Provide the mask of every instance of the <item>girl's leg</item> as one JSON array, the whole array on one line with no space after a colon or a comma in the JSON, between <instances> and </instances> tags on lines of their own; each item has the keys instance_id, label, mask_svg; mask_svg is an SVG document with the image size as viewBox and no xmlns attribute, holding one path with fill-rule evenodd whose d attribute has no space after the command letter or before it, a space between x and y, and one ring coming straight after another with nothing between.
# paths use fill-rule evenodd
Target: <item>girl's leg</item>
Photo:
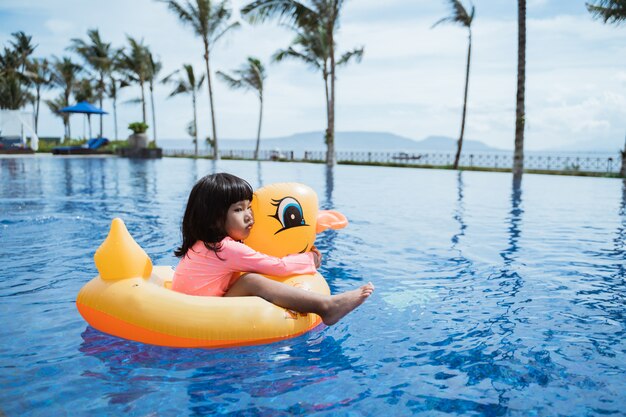
<instances>
[{"instance_id":1,"label":"girl's leg","mask_svg":"<svg viewBox=\"0 0 626 417\"><path fill-rule=\"evenodd\" d=\"M319 315L325 324L330 325L334 324L344 316L364 302L374 290L374 286L370 283L354 290L331 296L326 296L274 281L254 273L249 273L241 276L229 289L225 295L230 297L237 296L258 296L278 306L305 313L314 313Z\"/></svg>"}]
</instances>

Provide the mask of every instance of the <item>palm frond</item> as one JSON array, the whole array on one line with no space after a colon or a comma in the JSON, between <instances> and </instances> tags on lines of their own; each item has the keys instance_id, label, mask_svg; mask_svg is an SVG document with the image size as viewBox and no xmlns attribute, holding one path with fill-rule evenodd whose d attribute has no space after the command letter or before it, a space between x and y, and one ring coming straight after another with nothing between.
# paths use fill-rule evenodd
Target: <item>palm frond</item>
<instances>
[{"instance_id":1,"label":"palm frond","mask_svg":"<svg viewBox=\"0 0 626 417\"><path fill-rule=\"evenodd\" d=\"M336 66L341 66L346 65L349 61L353 59L358 63L360 63L362 59L364 53L364 49L362 46L361 48L355 49L351 51L343 53L341 57L338 61L337 60Z\"/></svg>"},{"instance_id":2,"label":"palm frond","mask_svg":"<svg viewBox=\"0 0 626 417\"><path fill-rule=\"evenodd\" d=\"M281 62L287 59L291 59L300 60L307 64L316 69L323 69L323 64L317 58L311 55L303 53L296 50L292 47L282 50L277 51L271 58L274 62Z\"/></svg>"},{"instance_id":3,"label":"palm frond","mask_svg":"<svg viewBox=\"0 0 626 417\"><path fill-rule=\"evenodd\" d=\"M200 88L204 82L206 78L206 75L203 73L196 84L196 90L199 90Z\"/></svg>"},{"instance_id":4,"label":"palm frond","mask_svg":"<svg viewBox=\"0 0 626 417\"><path fill-rule=\"evenodd\" d=\"M123 102L123 104L138 104L142 103L142 102L141 98L132 98L134 99L130 99Z\"/></svg>"},{"instance_id":5,"label":"palm frond","mask_svg":"<svg viewBox=\"0 0 626 417\"><path fill-rule=\"evenodd\" d=\"M236 79L229 75L223 72L219 71L217 71L216 75L231 88L236 89L240 89L246 87L241 79Z\"/></svg>"},{"instance_id":6,"label":"palm frond","mask_svg":"<svg viewBox=\"0 0 626 417\"><path fill-rule=\"evenodd\" d=\"M228 32L234 29L241 27L241 25L239 22L235 22L228 25L218 33L215 35L211 37L211 42L209 43L214 44Z\"/></svg>"},{"instance_id":7,"label":"palm frond","mask_svg":"<svg viewBox=\"0 0 626 417\"><path fill-rule=\"evenodd\" d=\"M443 18L433 24L431 28L433 28L441 24L446 23L458 24L465 27L470 28L475 14L475 8L472 4L471 12L469 14L466 9L463 5L460 0L447 0L449 4L451 11L450 15Z\"/></svg>"},{"instance_id":8,"label":"palm frond","mask_svg":"<svg viewBox=\"0 0 626 417\"><path fill-rule=\"evenodd\" d=\"M188 85L181 80L179 80L175 86L175 87L169 95L168 97L173 97L180 94L184 94L190 92Z\"/></svg>"},{"instance_id":9,"label":"palm frond","mask_svg":"<svg viewBox=\"0 0 626 417\"><path fill-rule=\"evenodd\" d=\"M188 0L186 3L189 9L187 9L177 2L173 0L157 0L166 4L169 10L176 14L180 20L184 23L186 23L194 25L194 19L192 14L193 12L193 8Z\"/></svg>"},{"instance_id":10,"label":"palm frond","mask_svg":"<svg viewBox=\"0 0 626 417\"><path fill-rule=\"evenodd\" d=\"M170 82L172 78L180 72L180 69L178 69L167 75L160 81L162 84L166 84Z\"/></svg>"},{"instance_id":11,"label":"palm frond","mask_svg":"<svg viewBox=\"0 0 626 417\"><path fill-rule=\"evenodd\" d=\"M618 24L626 21L626 0L596 0L585 4L589 12L596 18L602 19L606 23L614 23Z\"/></svg>"},{"instance_id":12,"label":"palm frond","mask_svg":"<svg viewBox=\"0 0 626 417\"><path fill-rule=\"evenodd\" d=\"M251 24L261 23L271 18L276 18L280 22L302 27L311 26L320 20L320 14L311 8L300 2L295 0L255 0L243 8L241 11L242 16Z\"/></svg>"}]
</instances>

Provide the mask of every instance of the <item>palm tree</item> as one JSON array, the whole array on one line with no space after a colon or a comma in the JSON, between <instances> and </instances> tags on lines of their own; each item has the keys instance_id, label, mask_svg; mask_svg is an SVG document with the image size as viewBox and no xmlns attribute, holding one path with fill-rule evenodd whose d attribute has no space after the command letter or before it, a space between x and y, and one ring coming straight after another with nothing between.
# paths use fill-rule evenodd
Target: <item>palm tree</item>
<instances>
[{"instance_id":1,"label":"palm tree","mask_svg":"<svg viewBox=\"0 0 626 417\"><path fill-rule=\"evenodd\" d=\"M69 120L69 114L60 111L62 108L67 106L63 92L56 97L58 98L45 100L45 102L49 108L51 112L57 116L62 119L64 127L64 138L68 138L71 136Z\"/></svg>"},{"instance_id":2,"label":"palm tree","mask_svg":"<svg viewBox=\"0 0 626 417\"><path fill-rule=\"evenodd\" d=\"M335 94L336 68L337 64L335 54L335 33L339 25L339 14L344 2L343 0L310 0L306 1L290 0L254 0L243 8L240 12L252 23L262 22L270 18L274 17L287 22L302 33L318 31L320 26L324 28L326 39L325 43L328 49L328 68L330 80L329 96L328 101L327 127L325 137L327 148L326 164L332 167L336 162L334 138L335 126Z\"/></svg>"},{"instance_id":3,"label":"palm tree","mask_svg":"<svg viewBox=\"0 0 626 417\"><path fill-rule=\"evenodd\" d=\"M606 23L620 24L626 22L626 1L622 0L597 0L586 4L588 11L596 18L600 18ZM620 175L626 178L626 142L625 140L624 149L620 151L621 155L621 164Z\"/></svg>"},{"instance_id":4,"label":"palm tree","mask_svg":"<svg viewBox=\"0 0 626 417\"><path fill-rule=\"evenodd\" d=\"M313 69L321 72L324 83L327 120L327 130L326 139L330 136L328 135L331 118L330 83L329 77L330 75L330 49L328 44L327 27L324 25L318 25L317 27L308 29L306 32L300 31L287 49L277 51L273 56L274 62L280 62L287 59L294 59L302 61ZM363 53L363 48L358 48L348 52L345 52L337 62L335 66L338 67L345 65L353 58L358 62L362 59Z\"/></svg>"},{"instance_id":5,"label":"palm tree","mask_svg":"<svg viewBox=\"0 0 626 417\"><path fill-rule=\"evenodd\" d=\"M77 81L74 87L74 92L73 90L74 97L77 102L92 102L94 98L97 93L94 93L95 88L93 87L97 86L98 82L97 80L93 80L89 78L84 78ZM92 137L91 119L90 121L91 114L87 114L88 125L89 131L89 138L93 138Z\"/></svg>"},{"instance_id":6,"label":"palm tree","mask_svg":"<svg viewBox=\"0 0 626 417\"><path fill-rule=\"evenodd\" d=\"M513 166L512 170L514 177L521 177L524 165L524 137L525 115L525 72L526 62L525 58L526 46L526 0L518 0L518 60L517 83L516 106L515 143Z\"/></svg>"},{"instance_id":7,"label":"palm tree","mask_svg":"<svg viewBox=\"0 0 626 417\"><path fill-rule=\"evenodd\" d=\"M228 5L228 0L224 0L220 2L215 2L211 0L194 0L196 1L186 0L185 2L172 0L157 0L167 4L168 8L177 15L181 22L192 27L196 35L202 38L204 49L204 58L206 69L207 84L211 114L214 159L220 159L219 151L213 95L210 66L210 54L215 44L225 33L241 25L237 22L229 22L232 12Z\"/></svg>"},{"instance_id":8,"label":"palm tree","mask_svg":"<svg viewBox=\"0 0 626 417\"><path fill-rule=\"evenodd\" d=\"M54 57L53 67L52 82L62 90L60 97L54 102L60 106L59 109L63 107L69 106L69 100L77 82L77 77L82 71L82 67L74 62L68 57L64 57L61 59ZM71 131L68 117L63 117L64 124L66 128L66 137L71 138Z\"/></svg>"},{"instance_id":9,"label":"palm tree","mask_svg":"<svg viewBox=\"0 0 626 417\"><path fill-rule=\"evenodd\" d=\"M145 91L144 87L146 82L150 76L150 66L147 48L143 45L143 41L139 42L135 39L127 35L127 39L129 43L130 51L126 53L126 50L121 51L119 55L119 66L128 83L135 83L139 84L141 92L142 117L143 123L146 123L146 112Z\"/></svg>"},{"instance_id":10,"label":"palm tree","mask_svg":"<svg viewBox=\"0 0 626 417\"><path fill-rule=\"evenodd\" d=\"M239 69L233 71L233 75L229 75L218 70L217 74L231 89L242 89L248 91L252 90L256 92L258 96L260 105L259 118L255 151L253 159L258 160L263 110L263 92L266 75L264 67L259 59L252 57L248 57L246 63Z\"/></svg>"},{"instance_id":11,"label":"palm tree","mask_svg":"<svg viewBox=\"0 0 626 417\"><path fill-rule=\"evenodd\" d=\"M32 38L21 31L12 34L14 39L9 42L12 48L5 47L3 53L0 53L0 109L7 109L16 110L21 108L34 99L26 88L30 81L25 72L29 57L33 52L36 47L31 42Z\"/></svg>"},{"instance_id":12,"label":"palm tree","mask_svg":"<svg viewBox=\"0 0 626 417\"><path fill-rule=\"evenodd\" d=\"M25 69L28 62L28 57L33 53L37 46L32 44L32 36L27 35L22 31L17 32L11 34L15 39L10 43L13 47L19 58L20 73L24 74Z\"/></svg>"},{"instance_id":13,"label":"palm tree","mask_svg":"<svg viewBox=\"0 0 626 417\"><path fill-rule=\"evenodd\" d=\"M106 78L112 70L115 56L117 52L112 48L111 43L106 43L101 38L98 29L91 29L87 31L89 42L77 38L71 39L72 45L68 48L79 54L97 75L98 79L96 85L96 96L99 102L100 109L103 107L103 100L106 88ZM99 136L103 137L103 118L100 114L100 125Z\"/></svg>"},{"instance_id":14,"label":"palm tree","mask_svg":"<svg viewBox=\"0 0 626 417\"><path fill-rule=\"evenodd\" d=\"M4 47L4 53L0 53L0 109L16 110L21 108L26 105L29 99L28 91L23 87L28 81L24 74L18 71L21 64L20 54L17 51Z\"/></svg>"},{"instance_id":15,"label":"palm tree","mask_svg":"<svg viewBox=\"0 0 626 417\"><path fill-rule=\"evenodd\" d=\"M195 156L198 157L198 140L197 117L197 112L196 97L205 79L205 74L202 74L199 79L196 79L192 65L188 64L183 64L183 75L180 75L180 70L177 70L163 79L162 83L170 83L174 84L174 90L170 93L169 98L181 94L191 94L192 98L193 112L193 125L188 126L188 131L192 133L195 150ZM174 75L178 75L178 79L173 79Z\"/></svg>"},{"instance_id":16,"label":"palm tree","mask_svg":"<svg viewBox=\"0 0 626 417\"><path fill-rule=\"evenodd\" d=\"M108 78L109 78L105 91L108 97L112 99L113 103L114 129L115 135L115 140L119 139L118 131L117 114L117 98L119 90L124 87L129 86L126 82L117 78L111 73Z\"/></svg>"},{"instance_id":17,"label":"palm tree","mask_svg":"<svg viewBox=\"0 0 626 417\"><path fill-rule=\"evenodd\" d=\"M38 123L42 88L45 89L50 88L52 81L52 74L49 61L45 59L34 59L30 60L27 66L27 74L35 89L34 103L35 111L35 133L38 134Z\"/></svg>"},{"instance_id":18,"label":"palm tree","mask_svg":"<svg viewBox=\"0 0 626 417\"><path fill-rule=\"evenodd\" d=\"M452 11L451 15L440 20L433 25L434 27L442 23L449 23L458 24L468 29L468 47L465 82L461 129L456 153L454 163L454 169L458 169L459 161L462 149L465 125L466 117L470 67L472 38L471 25L472 25L475 13L475 7L472 5L470 14L459 0L447 0L450 4Z\"/></svg>"},{"instance_id":19,"label":"palm tree","mask_svg":"<svg viewBox=\"0 0 626 417\"><path fill-rule=\"evenodd\" d=\"M148 79L150 95L151 107L153 130L153 141L156 146L157 134L156 117L154 99L154 83L157 79L158 75L162 68L162 63L154 59L153 55L147 47L148 61Z\"/></svg>"}]
</instances>

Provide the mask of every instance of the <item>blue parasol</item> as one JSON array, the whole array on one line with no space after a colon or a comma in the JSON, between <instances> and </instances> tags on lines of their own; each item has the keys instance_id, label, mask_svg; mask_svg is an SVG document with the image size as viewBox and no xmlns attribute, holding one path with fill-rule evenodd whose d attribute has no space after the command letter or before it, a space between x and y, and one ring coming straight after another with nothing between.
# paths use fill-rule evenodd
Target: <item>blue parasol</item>
<instances>
[{"instance_id":1,"label":"blue parasol","mask_svg":"<svg viewBox=\"0 0 626 417\"><path fill-rule=\"evenodd\" d=\"M109 114L102 110L87 102L83 101L75 105L62 108L59 112L68 113L72 113L95 114Z\"/></svg>"},{"instance_id":2,"label":"blue parasol","mask_svg":"<svg viewBox=\"0 0 626 417\"><path fill-rule=\"evenodd\" d=\"M91 114L100 114L98 115L108 114L108 113L87 102L83 101L73 106L63 107L65 108L60 109L60 112L65 113L79 113L86 114L88 119L89 127L89 136L91 139L91 125L90 118Z\"/></svg>"}]
</instances>

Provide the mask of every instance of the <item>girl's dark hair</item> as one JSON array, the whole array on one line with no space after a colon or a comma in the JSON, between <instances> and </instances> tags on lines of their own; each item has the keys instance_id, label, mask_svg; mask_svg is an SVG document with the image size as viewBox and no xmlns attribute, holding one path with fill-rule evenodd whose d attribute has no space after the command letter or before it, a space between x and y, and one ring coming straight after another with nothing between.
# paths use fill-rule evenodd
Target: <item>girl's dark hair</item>
<instances>
[{"instance_id":1,"label":"girl's dark hair","mask_svg":"<svg viewBox=\"0 0 626 417\"><path fill-rule=\"evenodd\" d=\"M220 241L227 236L225 228L226 216L229 208L232 204L244 200L252 200L253 194L252 188L248 182L236 176L226 173L218 173L203 177L194 185L189 196L181 227L182 237L182 245L174 251L175 256L183 257L197 241L202 241L207 248L217 253L220 249Z\"/></svg>"}]
</instances>

